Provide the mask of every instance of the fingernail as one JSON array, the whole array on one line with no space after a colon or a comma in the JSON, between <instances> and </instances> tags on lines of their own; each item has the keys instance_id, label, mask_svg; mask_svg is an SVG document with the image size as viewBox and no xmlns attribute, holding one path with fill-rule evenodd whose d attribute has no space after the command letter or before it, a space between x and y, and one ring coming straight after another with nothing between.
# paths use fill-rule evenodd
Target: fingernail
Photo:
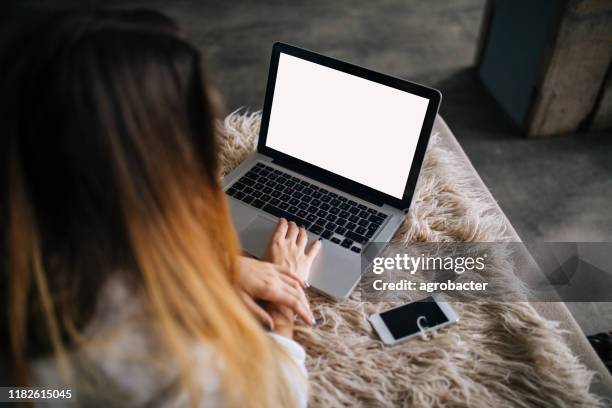
<instances>
[{"instance_id":1,"label":"fingernail","mask_svg":"<svg viewBox=\"0 0 612 408\"><path fill-rule=\"evenodd\" d=\"M312 323L312 327L315 327L317 324L317 322L315 318L313 316Z\"/></svg>"},{"instance_id":2,"label":"fingernail","mask_svg":"<svg viewBox=\"0 0 612 408\"><path fill-rule=\"evenodd\" d=\"M307 288L311 286L309 282L306 280L303 281L305 287Z\"/></svg>"},{"instance_id":3,"label":"fingernail","mask_svg":"<svg viewBox=\"0 0 612 408\"><path fill-rule=\"evenodd\" d=\"M322 241L322 238L320 237L319 236L318 241Z\"/></svg>"}]
</instances>

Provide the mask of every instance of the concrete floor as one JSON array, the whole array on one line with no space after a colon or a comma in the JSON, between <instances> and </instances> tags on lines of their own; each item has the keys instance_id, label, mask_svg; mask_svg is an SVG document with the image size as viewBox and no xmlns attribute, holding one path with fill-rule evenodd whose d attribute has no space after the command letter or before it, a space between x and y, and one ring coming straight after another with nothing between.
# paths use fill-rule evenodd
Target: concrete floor
<instances>
[{"instance_id":1,"label":"concrete floor","mask_svg":"<svg viewBox=\"0 0 612 408\"><path fill-rule=\"evenodd\" d=\"M254 111L262 107L271 45L275 41L288 42L383 72L437 87L444 95L441 112L477 169L524 241L612 241L612 132L574 134L547 140L529 140L514 126L479 82L472 63L485 0L453 0L429 1L403 0L335 2L295 2L234 0L230 2L180 1L59 1L51 2L26 0L14 3L17 10L32 10L59 5L107 5L157 8L176 18L189 36L203 50L211 78L224 96L228 112L243 105ZM612 313L596 316L577 307L576 317L587 332L602 328L612 329Z\"/></svg>"}]
</instances>

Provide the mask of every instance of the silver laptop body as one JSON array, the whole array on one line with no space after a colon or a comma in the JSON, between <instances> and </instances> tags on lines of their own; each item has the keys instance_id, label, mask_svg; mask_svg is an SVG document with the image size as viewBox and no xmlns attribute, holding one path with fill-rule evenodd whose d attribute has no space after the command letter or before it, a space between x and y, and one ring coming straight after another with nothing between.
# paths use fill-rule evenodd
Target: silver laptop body
<instances>
[{"instance_id":1,"label":"silver laptop body","mask_svg":"<svg viewBox=\"0 0 612 408\"><path fill-rule=\"evenodd\" d=\"M340 300L347 298L359 281L362 271L368 267L369 261L384 247L373 243L387 243L402 223L410 203L435 116L440 102L440 94L436 90L377 73L285 44L276 43L273 48L271 65L258 149L223 179L222 183L227 195L233 223L239 235L242 249L256 257L262 257L280 216L307 227L309 242L321 238L323 246L313 265L308 281L314 289L333 299ZM426 110L422 122L403 196L399 198L393 198L326 170L276 151L266 144L271 116L273 98L279 63L279 57L283 54L381 84L426 98ZM351 150L350 145L344 155L350 162ZM385 154L386 145L374 154ZM387 174L391 179L398 174Z\"/></svg>"}]
</instances>

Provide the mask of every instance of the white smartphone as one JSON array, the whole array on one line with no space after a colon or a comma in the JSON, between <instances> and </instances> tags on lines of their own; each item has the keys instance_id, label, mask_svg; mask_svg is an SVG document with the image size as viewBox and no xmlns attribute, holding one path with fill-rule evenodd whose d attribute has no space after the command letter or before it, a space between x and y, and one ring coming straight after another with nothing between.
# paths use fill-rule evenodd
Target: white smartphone
<instances>
[{"instance_id":1,"label":"white smartphone","mask_svg":"<svg viewBox=\"0 0 612 408\"><path fill-rule=\"evenodd\" d=\"M373 314L368 319L376 331L383 342L388 345L393 345L418 335L423 331L427 332L447 326L459 320L457 314L441 295L435 293L434 295L423 299L419 301L410 303L379 313Z\"/></svg>"}]
</instances>

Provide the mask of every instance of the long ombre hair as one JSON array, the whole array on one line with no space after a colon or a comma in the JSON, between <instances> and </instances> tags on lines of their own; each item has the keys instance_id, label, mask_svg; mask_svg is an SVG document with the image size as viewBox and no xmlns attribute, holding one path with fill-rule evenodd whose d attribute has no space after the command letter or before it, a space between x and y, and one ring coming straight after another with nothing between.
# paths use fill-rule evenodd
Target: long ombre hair
<instances>
[{"instance_id":1,"label":"long ombre hair","mask_svg":"<svg viewBox=\"0 0 612 408\"><path fill-rule=\"evenodd\" d=\"M151 11L107 11L63 14L46 20L20 37L6 53L2 63L2 94L0 105L2 209L4 222L0 238L6 253L0 285L6 286L4 326L9 332L9 348L17 384L29 384L28 361L52 352L68 374L71 370L65 352L76 345L78 334L92 317L99 289L113 272L123 271L143 298L149 318L154 321L169 356L178 364L187 383L193 382L184 337L211 346L218 357L223 392L230 406L283 406L292 402L279 363L279 351L241 302L235 287L237 244L220 184L213 114L204 79L199 51L180 36L171 19Z\"/></svg>"}]
</instances>

